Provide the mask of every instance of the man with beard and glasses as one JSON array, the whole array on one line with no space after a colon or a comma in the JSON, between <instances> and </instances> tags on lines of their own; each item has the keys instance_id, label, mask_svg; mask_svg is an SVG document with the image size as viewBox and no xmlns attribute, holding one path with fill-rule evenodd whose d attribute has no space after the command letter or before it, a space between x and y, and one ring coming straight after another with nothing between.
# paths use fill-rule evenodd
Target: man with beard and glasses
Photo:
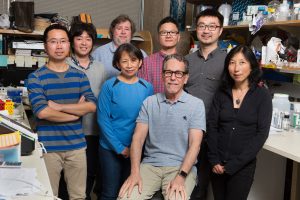
<instances>
[{"instance_id":1,"label":"man with beard and glasses","mask_svg":"<svg viewBox=\"0 0 300 200\"><path fill-rule=\"evenodd\" d=\"M92 54L95 60L96 60L104 64L105 69L106 73L106 78L107 80L115 76L119 75L120 71L115 68L112 64L113 56L117 48L122 44L126 43L130 43L132 37L135 32L135 25L133 21L126 15L120 15L112 21L109 30L109 34L112 41L107 44L104 45L97 48ZM146 56L148 55L142 50L141 50L145 59Z\"/></svg>"}]
</instances>

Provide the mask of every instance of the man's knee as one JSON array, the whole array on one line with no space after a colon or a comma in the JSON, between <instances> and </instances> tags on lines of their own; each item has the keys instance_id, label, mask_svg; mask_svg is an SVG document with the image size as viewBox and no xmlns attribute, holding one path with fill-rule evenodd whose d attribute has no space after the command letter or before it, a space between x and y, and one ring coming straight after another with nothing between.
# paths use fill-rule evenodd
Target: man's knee
<instances>
[{"instance_id":1,"label":"man's knee","mask_svg":"<svg viewBox=\"0 0 300 200\"><path fill-rule=\"evenodd\" d=\"M118 197L118 200L146 200L142 197L144 196L138 192L138 186L136 186L132 189L134 190L132 192L129 196L127 191L126 194L121 198L122 197Z\"/></svg>"}]
</instances>

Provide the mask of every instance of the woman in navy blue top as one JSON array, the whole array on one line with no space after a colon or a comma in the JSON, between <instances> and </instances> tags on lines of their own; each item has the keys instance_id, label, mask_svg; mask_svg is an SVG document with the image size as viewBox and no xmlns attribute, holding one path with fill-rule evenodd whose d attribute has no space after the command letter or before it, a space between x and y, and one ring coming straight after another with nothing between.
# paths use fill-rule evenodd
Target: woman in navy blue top
<instances>
[{"instance_id":1,"label":"woman in navy blue top","mask_svg":"<svg viewBox=\"0 0 300 200\"><path fill-rule=\"evenodd\" d=\"M135 121L138 115L142 103L145 98L153 94L153 89L152 85L143 79L137 77L137 72L142 65L143 55L141 51L130 43L119 46L114 55L113 60L113 65L120 71L119 75L108 80L103 84L99 97L97 110L98 118L98 123L101 129L100 138L100 160L102 181L102 189L101 200L113 200L117 199L118 193L122 183L126 180L130 172L130 159L129 150L135 126Z\"/></svg>"},{"instance_id":2,"label":"woman in navy blue top","mask_svg":"<svg viewBox=\"0 0 300 200\"><path fill-rule=\"evenodd\" d=\"M212 168L212 186L215 200L246 200L252 184L255 170L257 154L262 147L268 136L270 127L272 112L272 101L271 96L268 90L259 84L262 72L251 49L246 46L239 46L232 49L225 59L225 70L224 83L222 87L215 96L208 118L207 140L209 149L208 155Z\"/></svg>"}]
</instances>

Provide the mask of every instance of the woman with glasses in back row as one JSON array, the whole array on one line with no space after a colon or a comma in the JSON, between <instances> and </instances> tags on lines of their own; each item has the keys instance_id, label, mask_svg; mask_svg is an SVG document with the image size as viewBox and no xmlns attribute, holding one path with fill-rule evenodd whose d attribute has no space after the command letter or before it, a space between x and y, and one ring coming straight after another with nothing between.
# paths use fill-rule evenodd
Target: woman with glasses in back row
<instances>
[{"instance_id":1,"label":"woman with glasses in back row","mask_svg":"<svg viewBox=\"0 0 300 200\"><path fill-rule=\"evenodd\" d=\"M225 60L225 64L224 83L222 87L216 94L211 107L208 117L207 141L209 149L208 154L208 158L212 168L212 175L211 179L214 197L215 200L246 200L252 184L256 166L256 157L258 153L262 148L268 136L271 121L272 111L272 100L269 91L264 87L259 84L262 72L256 59L250 48L242 45L234 48L230 51Z\"/></svg>"}]
</instances>

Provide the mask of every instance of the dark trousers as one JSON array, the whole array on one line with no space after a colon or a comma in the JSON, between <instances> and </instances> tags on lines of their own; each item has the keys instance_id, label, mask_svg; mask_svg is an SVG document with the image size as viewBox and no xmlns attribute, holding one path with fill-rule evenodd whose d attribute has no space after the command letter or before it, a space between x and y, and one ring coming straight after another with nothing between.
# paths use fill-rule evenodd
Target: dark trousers
<instances>
[{"instance_id":1,"label":"dark trousers","mask_svg":"<svg viewBox=\"0 0 300 200\"><path fill-rule=\"evenodd\" d=\"M207 144L205 140L204 139L201 145L200 152L198 156L198 162L196 166L197 168L197 178L198 176L197 184L194 189L191 196L191 200L206 200L207 197L208 187L210 180L211 167L209 162L208 159L207 154L208 148Z\"/></svg>"},{"instance_id":2,"label":"dark trousers","mask_svg":"<svg viewBox=\"0 0 300 200\"><path fill-rule=\"evenodd\" d=\"M98 200L116 200L118 196L119 191L121 187L124 182L128 177L130 173L130 160L129 158L125 159L122 155L118 155L114 152L109 150L103 149L100 145L99 150L99 155L101 170L101 175L102 189L101 198Z\"/></svg>"},{"instance_id":3,"label":"dark trousers","mask_svg":"<svg viewBox=\"0 0 300 200\"><path fill-rule=\"evenodd\" d=\"M86 191L86 200L91 200L91 196L90 195L92 191L94 184L97 172L97 169L99 169L98 157L99 141L99 137L97 136L85 136L87 145L86 153L87 157L87 172Z\"/></svg>"},{"instance_id":4,"label":"dark trousers","mask_svg":"<svg viewBox=\"0 0 300 200\"><path fill-rule=\"evenodd\" d=\"M93 188L94 183L96 175L96 173L98 177L101 174L96 172L99 167L98 158L99 140L99 136L85 136L86 141L87 145L86 153L87 159L87 171L86 192L86 200L91 200L91 196L90 195ZM68 200L69 198L66 184L64 180L63 171L62 174L59 185L59 198L63 199L64 200Z\"/></svg>"},{"instance_id":5,"label":"dark trousers","mask_svg":"<svg viewBox=\"0 0 300 200\"><path fill-rule=\"evenodd\" d=\"M256 166L256 160L255 160L253 161L252 161L240 170L234 174L232 175L224 174L220 175L212 173L211 177L213 193L214 195L214 200L247 200L248 195L252 184Z\"/></svg>"}]
</instances>

